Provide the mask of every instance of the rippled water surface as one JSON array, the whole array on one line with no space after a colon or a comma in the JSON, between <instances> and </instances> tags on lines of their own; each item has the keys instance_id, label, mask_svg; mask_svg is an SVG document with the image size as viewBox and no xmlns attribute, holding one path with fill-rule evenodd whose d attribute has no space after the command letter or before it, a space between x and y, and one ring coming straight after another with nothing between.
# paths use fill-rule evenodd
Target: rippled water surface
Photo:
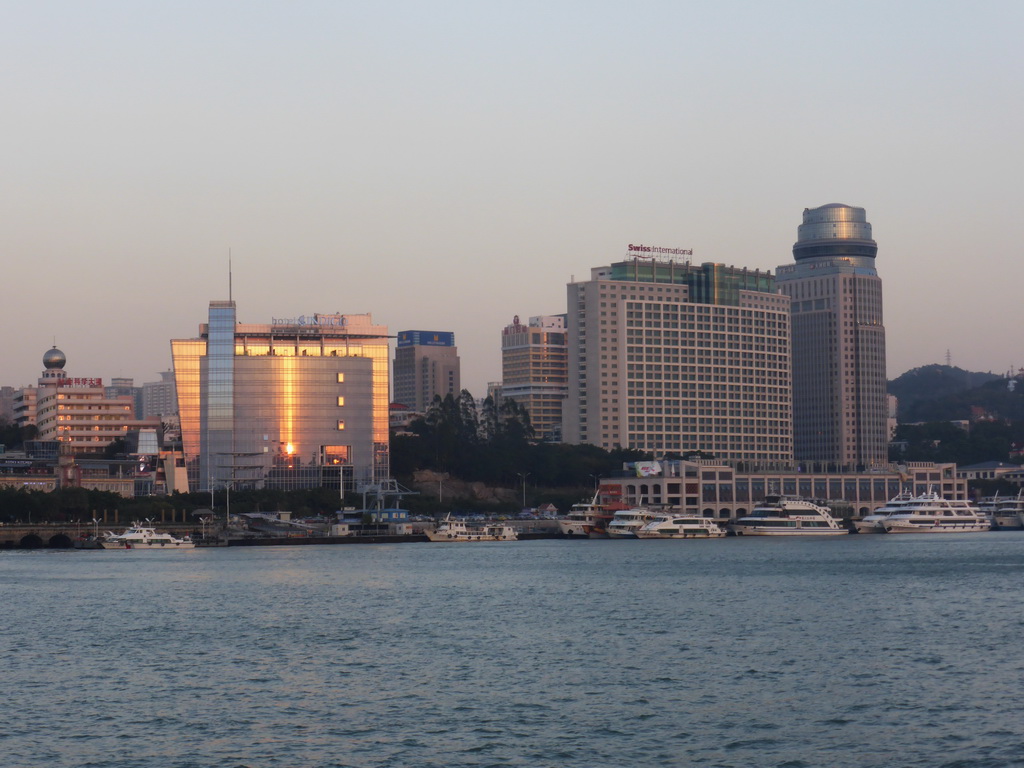
<instances>
[{"instance_id":1,"label":"rippled water surface","mask_svg":"<svg viewBox=\"0 0 1024 768\"><path fill-rule=\"evenodd\" d=\"M184 552L8 552L0 554L4 716L0 736L2 766L226 766L595 766L1024 766L1024 532L964 535L853 536L818 540L733 538L715 541L548 541L208 549Z\"/></svg>"}]
</instances>

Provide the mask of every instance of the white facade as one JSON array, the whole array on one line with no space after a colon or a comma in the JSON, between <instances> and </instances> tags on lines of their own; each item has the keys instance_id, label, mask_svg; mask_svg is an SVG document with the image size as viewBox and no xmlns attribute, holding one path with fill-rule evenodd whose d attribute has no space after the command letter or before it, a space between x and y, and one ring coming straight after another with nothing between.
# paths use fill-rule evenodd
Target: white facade
<instances>
[{"instance_id":1,"label":"white facade","mask_svg":"<svg viewBox=\"0 0 1024 768\"><path fill-rule=\"evenodd\" d=\"M706 451L721 459L784 461L792 460L788 297L774 291L771 274L708 264L697 267L672 261L644 262L634 261L593 269L590 281L568 284L569 386L564 415L564 441L571 443L590 443L606 449L629 447L656 453Z\"/></svg>"}]
</instances>

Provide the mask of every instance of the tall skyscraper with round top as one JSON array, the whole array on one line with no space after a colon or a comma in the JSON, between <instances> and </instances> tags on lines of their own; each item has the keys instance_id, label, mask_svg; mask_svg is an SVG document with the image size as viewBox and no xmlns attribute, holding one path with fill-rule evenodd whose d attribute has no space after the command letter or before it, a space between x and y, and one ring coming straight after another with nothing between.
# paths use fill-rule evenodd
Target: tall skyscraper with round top
<instances>
[{"instance_id":1,"label":"tall skyscraper with round top","mask_svg":"<svg viewBox=\"0 0 1024 768\"><path fill-rule=\"evenodd\" d=\"M776 283L791 300L792 375L794 455L796 459L866 469L888 461L885 337L882 310L882 284L875 267L877 248L864 209L841 204L832 204L805 210L793 249L794 263L777 268Z\"/></svg>"}]
</instances>

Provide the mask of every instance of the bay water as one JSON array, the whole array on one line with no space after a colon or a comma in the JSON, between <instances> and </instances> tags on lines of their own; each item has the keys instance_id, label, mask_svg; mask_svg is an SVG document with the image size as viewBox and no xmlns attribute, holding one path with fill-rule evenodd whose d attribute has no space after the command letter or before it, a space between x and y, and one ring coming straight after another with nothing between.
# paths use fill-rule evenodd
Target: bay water
<instances>
[{"instance_id":1,"label":"bay water","mask_svg":"<svg viewBox=\"0 0 1024 768\"><path fill-rule=\"evenodd\" d=\"M934 766L968 768L1024 765L1024 532L974 534L848 536L816 539L741 537L714 541L586 540L200 549L189 551L45 551L0 553L4 714L0 737L0 766L182 767L587 766Z\"/></svg>"}]
</instances>

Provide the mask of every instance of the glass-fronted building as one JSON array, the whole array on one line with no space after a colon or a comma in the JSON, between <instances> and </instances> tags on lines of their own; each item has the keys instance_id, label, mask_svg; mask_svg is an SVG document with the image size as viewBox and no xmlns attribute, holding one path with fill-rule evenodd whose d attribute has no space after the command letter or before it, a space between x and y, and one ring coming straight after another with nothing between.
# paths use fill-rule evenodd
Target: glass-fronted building
<instances>
[{"instance_id":1,"label":"glass-fronted building","mask_svg":"<svg viewBox=\"0 0 1024 768\"><path fill-rule=\"evenodd\" d=\"M388 336L386 327L373 324L370 315L315 314L296 318L276 318L266 325L237 324L234 301L212 301L208 323L201 325L198 338L171 340L183 448L191 487L201 491L223 488L282 488L335 487L353 490L388 476Z\"/></svg>"}]
</instances>

